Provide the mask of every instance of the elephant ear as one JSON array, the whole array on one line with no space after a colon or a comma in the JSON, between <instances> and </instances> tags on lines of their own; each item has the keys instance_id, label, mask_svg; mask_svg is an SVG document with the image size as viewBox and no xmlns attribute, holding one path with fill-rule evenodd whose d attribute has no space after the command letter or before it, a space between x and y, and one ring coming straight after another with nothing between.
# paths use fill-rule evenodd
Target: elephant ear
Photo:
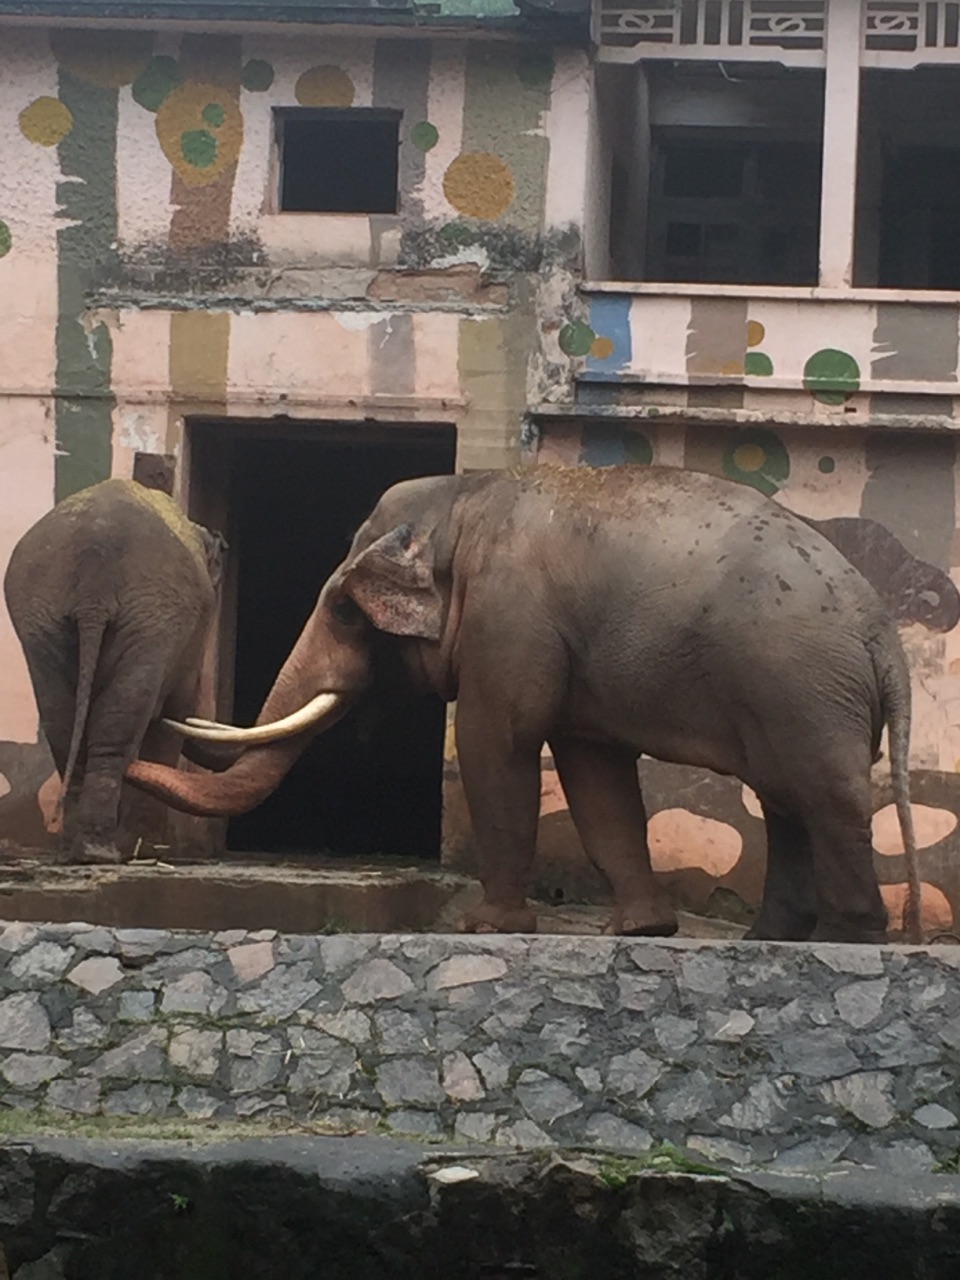
<instances>
[{"instance_id":1,"label":"elephant ear","mask_svg":"<svg viewBox=\"0 0 960 1280\"><path fill-rule=\"evenodd\" d=\"M203 544L207 567L211 582L215 590L219 588L222 579L225 556L229 545L220 533L211 531L204 527L197 525L197 529Z\"/></svg>"},{"instance_id":2,"label":"elephant ear","mask_svg":"<svg viewBox=\"0 0 960 1280\"><path fill-rule=\"evenodd\" d=\"M343 588L377 629L396 635L439 640L442 634L443 600L435 584L432 552L428 545L417 540L410 525L402 525L377 540L359 555L344 575Z\"/></svg>"}]
</instances>

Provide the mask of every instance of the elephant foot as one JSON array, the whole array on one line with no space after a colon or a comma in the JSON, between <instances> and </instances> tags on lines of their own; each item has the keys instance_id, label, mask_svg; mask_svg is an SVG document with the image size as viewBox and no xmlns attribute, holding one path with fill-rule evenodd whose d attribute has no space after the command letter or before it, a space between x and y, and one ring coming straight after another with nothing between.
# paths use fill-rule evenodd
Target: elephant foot
<instances>
[{"instance_id":1,"label":"elephant foot","mask_svg":"<svg viewBox=\"0 0 960 1280\"><path fill-rule=\"evenodd\" d=\"M839 921L835 923L819 923L808 939L812 942L832 942L877 945L884 945L888 942L887 930L878 928Z\"/></svg>"},{"instance_id":2,"label":"elephant foot","mask_svg":"<svg viewBox=\"0 0 960 1280\"><path fill-rule=\"evenodd\" d=\"M476 909L467 913L461 921L460 930L465 933L534 933L538 930L536 914L526 906L522 908L501 908L489 903L482 903Z\"/></svg>"},{"instance_id":3,"label":"elephant foot","mask_svg":"<svg viewBox=\"0 0 960 1280\"><path fill-rule=\"evenodd\" d=\"M668 903L655 901L635 903L615 907L613 914L604 931L604 935L619 936L658 937L669 937L676 934L679 926L676 914Z\"/></svg>"}]
</instances>

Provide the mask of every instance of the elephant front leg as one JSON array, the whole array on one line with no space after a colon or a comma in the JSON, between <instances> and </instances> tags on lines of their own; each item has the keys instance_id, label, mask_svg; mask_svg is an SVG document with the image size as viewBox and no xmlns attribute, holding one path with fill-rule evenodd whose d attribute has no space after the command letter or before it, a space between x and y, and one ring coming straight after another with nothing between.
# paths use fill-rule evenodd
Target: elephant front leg
<instances>
[{"instance_id":1,"label":"elephant front leg","mask_svg":"<svg viewBox=\"0 0 960 1280\"><path fill-rule=\"evenodd\" d=\"M636 759L632 752L614 746L567 739L550 743L573 820L587 856L609 881L614 895L614 911L606 933L642 936L672 936L679 928L676 913L652 872L647 836L647 817L639 784Z\"/></svg>"},{"instance_id":2,"label":"elephant front leg","mask_svg":"<svg viewBox=\"0 0 960 1280\"><path fill-rule=\"evenodd\" d=\"M528 904L526 894L535 851L540 802L540 745L531 741L517 743L512 734L491 724L486 716L461 696L457 707L456 726L459 767L478 848L478 877L485 893L479 906L464 917L461 926L464 932L487 933L536 932L536 916Z\"/></svg>"}]
</instances>

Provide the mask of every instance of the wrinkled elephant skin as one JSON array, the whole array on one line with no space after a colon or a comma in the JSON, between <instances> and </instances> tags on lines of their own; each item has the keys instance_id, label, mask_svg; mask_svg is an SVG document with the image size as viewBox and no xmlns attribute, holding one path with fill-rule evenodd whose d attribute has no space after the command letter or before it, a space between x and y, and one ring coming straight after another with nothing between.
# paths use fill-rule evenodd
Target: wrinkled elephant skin
<instances>
[{"instance_id":1,"label":"wrinkled elephant skin","mask_svg":"<svg viewBox=\"0 0 960 1280\"><path fill-rule=\"evenodd\" d=\"M910 682L895 626L871 586L817 530L750 488L696 473L652 467L540 468L408 481L389 490L357 534L346 560L332 575L260 713L258 726L279 722L324 691L340 694L344 709L369 688L380 645L396 645L414 685L455 701L458 761L475 832L484 902L464 923L467 930L526 931L536 923L525 898L539 815L541 747L549 743L585 852L610 881L615 899L611 932L654 935L674 932L677 918L653 879L635 760L641 754L738 776L759 795L767 820L769 857L763 904L751 936L765 938L877 941L885 938L886 916L873 870L869 774L886 722L890 727L892 765L906 847L912 849L906 770L910 708ZM128 775L152 794L195 814L229 814L249 809L272 791L311 737L309 730L292 739L253 746L222 775L187 774L140 763Z\"/></svg>"},{"instance_id":2,"label":"wrinkled elephant skin","mask_svg":"<svg viewBox=\"0 0 960 1280\"><path fill-rule=\"evenodd\" d=\"M133 853L129 833L120 831L121 786L125 769L138 755L175 765L179 752L179 739L156 722L161 715L190 714L197 703L204 648L215 607L223 544L219 537L188 521L171 498L128 480L109 480L63 500L23 535L13 552L3 583L7 606L27 661L42 726L63 781L63 858L71 862L118 862Z\"/></svg>"}]
</instances>

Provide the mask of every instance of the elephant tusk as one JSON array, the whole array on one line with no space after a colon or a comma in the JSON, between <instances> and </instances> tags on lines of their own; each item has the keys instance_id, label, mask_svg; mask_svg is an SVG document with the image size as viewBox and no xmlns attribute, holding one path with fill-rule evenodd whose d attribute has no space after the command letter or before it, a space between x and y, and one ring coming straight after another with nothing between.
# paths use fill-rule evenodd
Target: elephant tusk
<instances>
[{"instance_id":1,"label":"elephant tusk","mask_svg":"<svg viewBox=\"0 0 960 1280\"><path fill-rule=\"evenodd\" d=\"M326 692L318 695L297 711L272 723L243 728L205 721L197 723L193 720L182 722L164 719L163 723L186 737L221 743L237 743L248 745L267 743L294 736L328 718L343 702L342 695Z\"/></svg>"}]
</instances>

